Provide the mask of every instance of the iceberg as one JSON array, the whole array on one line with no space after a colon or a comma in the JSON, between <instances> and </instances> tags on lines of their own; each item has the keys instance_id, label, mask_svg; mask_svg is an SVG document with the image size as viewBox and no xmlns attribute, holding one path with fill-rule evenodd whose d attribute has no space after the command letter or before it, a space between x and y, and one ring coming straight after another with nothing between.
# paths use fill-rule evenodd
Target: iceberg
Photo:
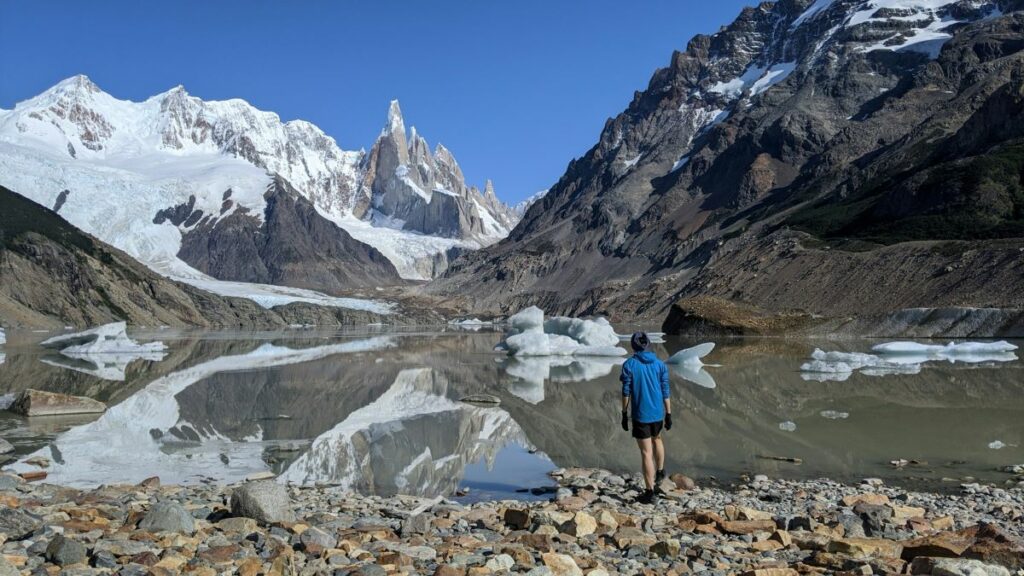
<instances>
[{"instance_id":1,"label":"iceberg","mask_svg":"<svg viewBox=\"0 0 1024 576\"><path fill-rule=\"evenodd\" d=\"M1012 361L1018 358L1013 352L1018 347L1005 341L988 343L970 342L941 345L923 344L913 342L893 342L875 345L871 348L875 354L852 352L825 351L816 348L811 355L812 361L804 363L800 368L804 380L844 380L847 378L825 377L821 375L849 375L856 371L867 376L883 376L897 374L919 374L923 364L932 361L942 361L971 363Z\"/></svg>"},{"instance_id":2,"label":"iceberg","mask_svg":"<svg viewBox=\"0 0 1024 576\"><path fill-rule=\"evenodd\" d=\"M6 339L5 330L2 328L0 328L0 345L2 345L6 344Z\"/></svg>"},{"instance_id":3,"label":"iceberg","mask_svg":"<svg viewBox=\"0 0 1024 576\"><path fill-rule=\"evenodd\" d=\"M779 424L779 429L783 431L790 432L794 432L797 430L797 426L794 422L790 421L786 421Z\"/></svg>"},{"instance_id":4,"label":"iceberg","mask_svg":"<svg viewBox=\"0 0 1024 576\"><path fill-rule=\"evenodd\" d=\"M872 346L872 351L883 356L924 358L941 360L970 362L975 361L1005 361L1016 360L1016 355L1012 353L1017 350L1017 346L1006 341L988 342L951 342L945 345L928 344L896 341Z\"/></svg>"},{"instance_id":5,"label":"iceberg","mask_svg":"<svg viewBox=\"0 0 1024 576\"><path fill-rule=\"evenodd\" d=\"M848 412L844 412L832 410L826 410L821 412L820 411L820 416L824 418L835 420L842 419L846 419L850 416Z\"/></svg>"},{"instance_id":6,"label":"iceberg","mask_svg":"<svg viewBox=\"0 0 1024 576\"><path fill-rule=\"evenodd\" d=\"M708 355L716 347L714 342L700 344L677 352L670 357L667 361L668 364L679 365L692 364L698 366L704 365L702 361L703 357Z\"/></svg>"},{"instance_id":7,"label":"iceberg","mask_svg":"<svg viewBox=\"0 0 1024 576\"><path fill-rule=\"evenodd\" d=\"M531 306L510 317L505 339L494 350L518 357L535 356L624 356L627 352L618 346L619 338L609 322L603 318L592 320L563 317L555 317L545 320L544 312L535 306Z\"/></svg>"},{"instance_id":8,"label":"iceberg","mask_svg":"<svg viewBox=\"0 0 1024 576\"><path fill-rule=\"evenodd\" d=\"M681 364L669 364L669 369L671 373L685 380L704 388L713 389L717 388L717 383L710 374L703 367L703 365L699 365L692 363L685 363Z\"/></svg>"}]
</instances>

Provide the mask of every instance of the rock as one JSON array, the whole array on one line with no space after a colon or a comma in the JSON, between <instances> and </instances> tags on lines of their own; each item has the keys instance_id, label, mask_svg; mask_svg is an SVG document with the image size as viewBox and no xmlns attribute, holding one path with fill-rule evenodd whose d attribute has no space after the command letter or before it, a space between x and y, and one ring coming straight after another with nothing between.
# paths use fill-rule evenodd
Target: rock
<instances>
[{"instance_id":1,"label":"rock","mask_svg":"<svg viewBox=\"0 0 1024 576\"><path fill-rule=\"evenodd\" d=\"M410 516L403 521L401 527L401 533L404 538L412 535L424 535L430 533L433 524L434 516L428 513L421 513Z\"/></svg>"},{"instance_id":2,"label":"rock","mask_svg":"<svg viewBox=\"0 0 1024 576\"><path fill-rule=\"evenodd\" d=\"M12 452L15 450L14 446L4 439L0 437L0 454L7 454Z\"/></svg>"},{"instance_id":3,"label":"rock","mask_svg":"<svg viewBox=\"0 0 1024 576\"><path fill-rule=\"evenodd\" d=\"M681 547L679 540L663 540L653 544L650 548L651 553L663 558L674 558L680 555Z\"/></svg>"},{"instance_id":4,"label":"rock","mask_svg":"<svg viewBox=\"0 0 1024 576\"><path fill-rule=\"evenodd\" d=\"M857 513L863 521L864 528L868 536L881 534L884 525L893 518L893 509L888 506L870 504L863 502L859 502L854 508L855 513Z\"/></svg>"},{"instance_id":5,"label":"rock","mask_svg":"<svg viewBox=\"0 0 1024 576\"><path fill-rule=\"evenodd\" d=\"M270 471L263 471L259 472L256 472L246 476L245 480L250 482L253 481L266 480L275 478L276 474Z\"/></svg>"},{"instance_id":6,"label":"rock","mask_svg":"<svg viewBox=\"0 0 1024 576\"><path fill-rule=\"evenodd\" d=\"M980 524L975 534L976 540L964 554L967 557L980 560L987 563L996 563L1014 570L1024 570L1024 543L1020 539L1009 536L1002 529L992 524ZM964 532L970 533L969 529Z\"/></svg>"},{"instance_id":7,"label":"rock","mask_svg":"<svg viewBox=\"0 0 1024 576\"><path fill-rule=\"evenodd\" d=\"M926 512L925 508L899 505L895 505L891 507L893 511L892 519L897 522L903 523L911 519L924 518Z\"/></svg>"},{"instance_id":8,"label":"rock","mask_svg":"<svg viewBox=\"0 0 1024 576\"><path fill-rule=\"evenodd\" d=\"M774 532L777 526L773 520L738 520L728 521L719 522L719 528L724 532L738 535L753 534L757 532Z\"/></svg>"},{"instance_id":9,"label":"rock","mask_svg":"<svg viewBox=\"0 0 1024 576\"><path fill-rule=\"evenodd\" d=\"M4 506L0 508L0 535L4 535L6 540L22 540L28 537L37 530L43 527L43 520L37 516L20 509Z\"/></svg>"},{"instance_id":10,"label":"rock","mask_svg":"<svg viewBox=\"0 0 1024 576\"><path fill-rule=\"evenodd\" d=\"M13 489L25 481L20 476L3 472L0 472L0 490L8 490Z\"/></svg>"},{"instance_id":11,"label":"rock","mask_svg":"<svg viewBox=\"0 0 1024 576\"><path fill-rule=\"evenodd\" d=\"M307 552L318 555L328 549L335 548L337 544L337 538L330 534L316 527L311 527L300 534L300 540Z\"/></svg>"},{"instance_id":12,"label":"rock","mask_svg":"<svg viewBox=\"0 0 1024 576\"><path fill-rule=\"evenodd\" d=\"M920 557L911 562L910 574L917 575L948 576L1010 576L1009 570L1004 567L984 563L978 560L955 558L942 558Z\"/></svg>"},{"instance_id":13,"label":"rock","mask_svg":"<svg viewBox=\"0 0 1024 576\"><path fill-rule=\"evenodd\" d=\"M799 576L799 572L797 570L790 568L762 568L751 570L741 573L741 576Z\"/></svg>"},{"instance_id":14,"label":"rock","mask_svg":"<svg viewBox=\"0 0 1024 576\"><path fill-rule=\"evenodd\" d=\"M595 518L586 512L578 511L573 517L565 526L563 529L564 532L573 536L580 537L586 536L594 533L597 529L597 522Z\"/></svg>"},{"instance_id":15,"label":"rock","mask_svg":"<svg viewBox=\"0 0 1024 576\"><path fill-rule=\"evenodd\" d=\"M872 538L846 538L834 540L828 544L826 549L828 552L844 554L858 558L900 558L904 547L899 543L884 539Z\"/></svg>"},{"instance_id":16,"label":"rock","mask_svg":"<svg viewBox=\"0 0 1024 576\"><path fill-rule=\"evenodd\" d=\"M909 561L919 556L938 557L960 557L975 541L974 535L954 532L939 532L934 534L904 542L903 546L902 559Z\"/></svg>"},{"instance_id":17,"label":"rock","mask_svg":"<svg viewBox=\"0 0 1024 576\"><path fill-rule=\"evenodd\" d=\"M696 482L689 477L682 474L677 474L669 475L669 479L675 484L678 489L689 491L697 488Z\"/></svg>"},{"instance_id":18,"label":"rock","mask_svg":"<svg viewBox=\"0 0 1024 576\"><path fill-rule=\"evenodd\" d=\"M494 557L493 557L486 562L485 567L493 572L499 572L505 570L510 570L514 567L515 563L514 559L509 554L500 554Z\"/></svg>"},{"instance_id":19,"label":"rock","mask_svg":"<svg viewBox=\"0 0 1024 576\"><path fill-rule=\"evenodd\" d=\"M106 405L101 402L86 397L74 396L31 389L26 389L18 396L10 407L8 411L25 416L39 416L100 413L106 411Z\"/></svg>"},{"instance_id":20,"label":"rock","mask_svg":"<svg viewBox=\"0 0 1024 576\"><path fill-rule=\"evenodd\" d=\"M46 548L45 557L48 561L59 566L67 566L84 562L87 558L87 552L85 546L81 543L58 534L50 542Z\"/></svg>"},{"instance_id":21,"label":"rock","mask_svg":"<svg viewBox=\"0 0 1024 576\"><path fill-rule=\"evenodd\" d=\"M636 527L620 527L613 536L613 540L618 548L623 550L635 545L639 545L647 548L656 542L656 538L652 535L647 533Z\"/></svg>"},{"instance_id":22,"label":"rock","mask_svg":"<svg viewBox=\"0 0 1024 576\"><path fill-rule=\"evenodd\" d=\"M242 534L246 535L256 531L258 525L255 519L243 517L230 517L221 520L214 525L223 532Z\"/></svg>"},{"instance_id":23,"label":"rock","mask_svg":"<svg viewBox=\"0 0 1024 576\"><path fill-rule=\"evenodd\" d=\"M269 524L283 522L293 522L295 518L287 490L284 486L271 481L259 481L244 484L234 489L231 496L231 511L233 515L251 518L262 524Z\"/></svg>"},{"instance_id":24,"label":"rock","mask_svg":"<svg viewBox=\"0 0 1024 576\"><path fill-rule=\"evenodd\" d=\"M8 561L3 555L0 555L0 576L20 576L21 574L20 570L15 566Z\"/></svg>"},{"instance_id":25,"label":"rock","mask_svg":"<svg viewBox=\"0 0 1024 576\"><path fill-rule=\"evenodd\" d=\"M520 530L527 529L531 524L531 515L529 509L508 508L503 515L503 520L508 527L514 530Z\"/></svg>"},{"instance_id":26,"label":"rock","mask_svg":"<svg viewBox=\"0 0 1024 576\"><path fill-rule=\"evenodd\" d=\"M174 532L192 535L195 531L195 520L191 515L182 505L175 502L158 502L151 507L139 524L139 528L151 532Z\"/></svg>"},{"instance_id":27,"label":"rock","mask_svg":"<svg viewBox=\"0 0 1024 576\"><path fill-rule=\"evenodd\" d=\"M466 576L466 568L463 566L456 566L449 564L445 564L437 567L432 576Z\"/></svg>"},{"instance_id":28,"label":"rock","mask_svg":"<svg viewBox=\"0 0 1024 576\"><path fill-rule=\"evenodd\" d=\"M583 576L583 572L572 557L564 554L549 552L542 554L542 561L545 566L550 569L553 576Z\"/></svg>"},{"instance_id":29,"label":"rock","mask_svg":"<svg viewBox=\"0 0 1024 576\"><path fill-rule=\"evenodd\" d=\"M487 394L474 394L472 395L465 396L460 399L464 403L487 406L495 406L500 405L501 401L499 397Z\"/></svg>"},{"instance_id":30,"label":"rock","mask_svg":"<svg viewBox=\"0 0 1024 576\"><path fill-rule=\"evenodd\" d=\"M138 486L146 489L156 488L160 486L160 478L157 476L153 476L145 479L139 482Z\"/></svg>"},{"instance_id":31,"label":"rock","mask_svg":"<svg viewBox=\"0 0 1024 576\"><path fill-rule=\"evenodd\" d=\"M849 507L854 507L858 504L883 505L889 504L889 498L883 494L868 492L870 493L864 493L844 496L842 500L843 504Z\"/></svg>"}]
</instances>

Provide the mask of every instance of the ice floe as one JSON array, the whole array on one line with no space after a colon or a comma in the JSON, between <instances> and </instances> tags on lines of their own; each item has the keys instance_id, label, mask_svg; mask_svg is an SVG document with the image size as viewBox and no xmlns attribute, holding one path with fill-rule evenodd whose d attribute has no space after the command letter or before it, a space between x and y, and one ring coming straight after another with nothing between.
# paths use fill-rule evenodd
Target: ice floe
<instances>
[{"instance_id":1,"label":"ice floe","mask_svg":"<svg viewBox=\"0 0 1024 576\"><path fill-rule=\"evenodd\" d=\"M837 420L840 419L846 419L850 416L848 412L844 412L832 410L826 410L820 412L820 416L827 419Z\"/></svg>"},{"instance_id":2,"label":"ice floe","mask_svg":"<svg viewBox=\"0 0 1024 576\"><path fill-rule=\"evenodd\" d=\"M797 430L797 426L794 422L790 421L786 421L779 424L779 429L788 432L793 432Z\"/></svg>"},{"instance_id":3,"label":"ice floe","mask_svg":"<svg viewBox=\"0 0 1024 576\"><path fill-rule=\"evenodd\" d=\"M668 359L667 363L677 365L691 364L699 366L704 365L702 358L711 353L715 346L714 342L700 344L677 352Z\"/></svg>"},{"instance_id":4,"label":"ice floe","mask_svg":"<svg viewBox=\"0 0 1024 576\"><path fill-rule=\"evenodd\" d=\"M0 328L0 345L2 345L6 344L6 336L4 328Z\"/></svg>"},{"instance_id":5,"label":"ice floe","mask_svg":"<svg viewBox=\"0 0 1024 576\"><path fill-rule=\"evenodd\" d=\"M494 350L500 352L505 352L512 356L624 356L628 352L619 346L619 338L609 322L602 317L593 320L563 317L553 317L545 319L544 312L535 306L531 306L510 317L505 339Z\"/></svg>"},{"instance_id":6,"label":"ice floe","mask_svg":"<svg viewBox=\"0 0 1024 576\"><path fill-rule=\"evenodd\" d=\"M923 363L935 361L961 362L968 363L1016 361L1016 346L1004 341L988 343L970 342L934 345L911 342L891 342L872 346L873 354L854 352L824 351L816 348L811 355L812 360L800 366L803 380L830 381L845 381L854 371L869 376L882 376L896 374L919 374Z\"/></svg>"}]
</instances>

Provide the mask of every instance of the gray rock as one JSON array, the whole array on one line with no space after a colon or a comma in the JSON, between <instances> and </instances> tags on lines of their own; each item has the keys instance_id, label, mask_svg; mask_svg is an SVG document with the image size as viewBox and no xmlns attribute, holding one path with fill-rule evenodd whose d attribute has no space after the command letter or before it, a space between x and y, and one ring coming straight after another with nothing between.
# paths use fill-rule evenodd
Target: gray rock
<instances>
[{"instance_id":1,"label":"gray rock","mask_svg":"<svg viewBox=\"0 0 1024 576\"><path fill-rule=\"evenodd\" d=\"M17 475L0 472L0 490L8 490L13 489L25 481Z\"/></svg>"},{"instance_id":2,"label":"gray rock","mask_svg":"<svg viewBox=\"0 0 1024 576\"><path fill-rule=\"evenodd\" d=\"M233 515L246 517L254 519L263 524L270 524L280 522L293 522L295 519L287 489L283 486L272 481L258 481L244 484L234 489L231 498L231 510Z\"/></svg>"},{"instance_id":3,"label":"gray rock","mask_svg":"<svg viewBox=\"0 0 1024 576\"><path fill-rule=\"evenodd\" d=\"M430 532L434 516L428 513L422 513L407 518L402 522L401 533L403 537L407 537L411 535L418 534L422 535Z\"/></svg>"},{"instance_id":4,"label":"gray rock","mask_svg":"<svg viewBox=\"0 0 1024 576\"><path fill-rule=\"evenodd\" d=\"M6 507L0 508L0 534L5 534L8 540L22 540L28 537L34 532L43 526L43 522L39 517L18 508L10 508Z\"/></svg>"},{"instance_id":5,"label":"gray rock","mask_svg":"<svg viewBox=\"0 0 1024 576\"><path fill-rule=\"evenodd\" d=\"M0 556L0 576L20 576L20 570L7 561L1 554Z\"/></svg>"},{"instance_id":6,"label":"gray rock","mask_svg":"<svg viewBox=\"0 0 1024 576\"><path fill-rule=\"evenodd\" d=\"M58 534L50 542L45 551L45 558L52 563L61 566L66 566L81 563L85 561L87 557L87 552L85 546L81 543Z\"/></svg>"},{"instance_id":7,"label":"gray rock","mask_svg":"<svg viewBox=\"0 0 1024 576\"><path fill-rule=\"evenodd\" d=\"M139 524L139 528L151 532L173 532L191 534L195 533L195 520L189 512L182 505L175 502L160 502L153 505Z\"/></svg>"},{"instance_id":8,"label":"gray rock","mask_svg":"<svg viewBox=\"0 0 1024 576\"><path fill-rule=\"evenodd\" d=\"M1010 576L1009 570L1001 566L986 564L978 560L971 559L918 557L913 560L909 572L914 575L920 575L929 574L933 576Z\"/></svg>"},{"instance_id":9,"label":"gray rock","mask_svg":"<svg viewBox=\"0 0 1024 576\"><path fill-rule=\"evenodd\" d=\"M321 529L316 527L310 527L301 534L299 538L300 542L305 546L307 550L320 550L334 548L337 544L337 538Z\"/></svg>"},{"instance_id":10,"label":"gray rock","mask_svg":"<svg viewBox=\"0 0 1024 576\"><path fill-rule=\"evenodd\" d=\"M4 439L0 437L0 454L7 454L12 452L15 450L14 446Z\"/></svg>"}]
</instances>

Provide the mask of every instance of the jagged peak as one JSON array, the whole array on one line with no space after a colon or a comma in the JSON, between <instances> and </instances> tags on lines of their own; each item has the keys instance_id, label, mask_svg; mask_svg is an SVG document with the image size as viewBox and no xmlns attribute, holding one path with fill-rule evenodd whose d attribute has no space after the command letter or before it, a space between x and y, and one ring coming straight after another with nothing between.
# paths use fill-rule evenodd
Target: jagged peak
<instances>
[{"instance_id":1,"label":"jagged peak","mask_svg":"<svg viewBox=\"0 0 1024 576\"><path fill-rule=\"evenodd\" d=\"M493 183L491 179L486 179L485 181L484 192L485 196L494 197L495 193Z\"/></svg>"},{"instance_id":2,"label":"jagged peak","mask_svg":"<svg viewBox=\"0 0 1024 576\"><path fill-rule=\"evenodd\" d=\"M77 74L61 81L48 91L58 91L65 92L71 90L82 90L90 92L99 92L103 91L85 74Z\"/></svg>"},{"instance_id":3,"label":"jagged peak","mask_svg":"<svg viewBox=\"0 0 1024 576\"><path fill-rule=\"evenodd\" d=\"M395 133L400 132L404 134L405 132L404 122L399 102L399 100L395 99L390 102L388 116L388 125L384 132Z\"/></svg>"}]
</instances>

